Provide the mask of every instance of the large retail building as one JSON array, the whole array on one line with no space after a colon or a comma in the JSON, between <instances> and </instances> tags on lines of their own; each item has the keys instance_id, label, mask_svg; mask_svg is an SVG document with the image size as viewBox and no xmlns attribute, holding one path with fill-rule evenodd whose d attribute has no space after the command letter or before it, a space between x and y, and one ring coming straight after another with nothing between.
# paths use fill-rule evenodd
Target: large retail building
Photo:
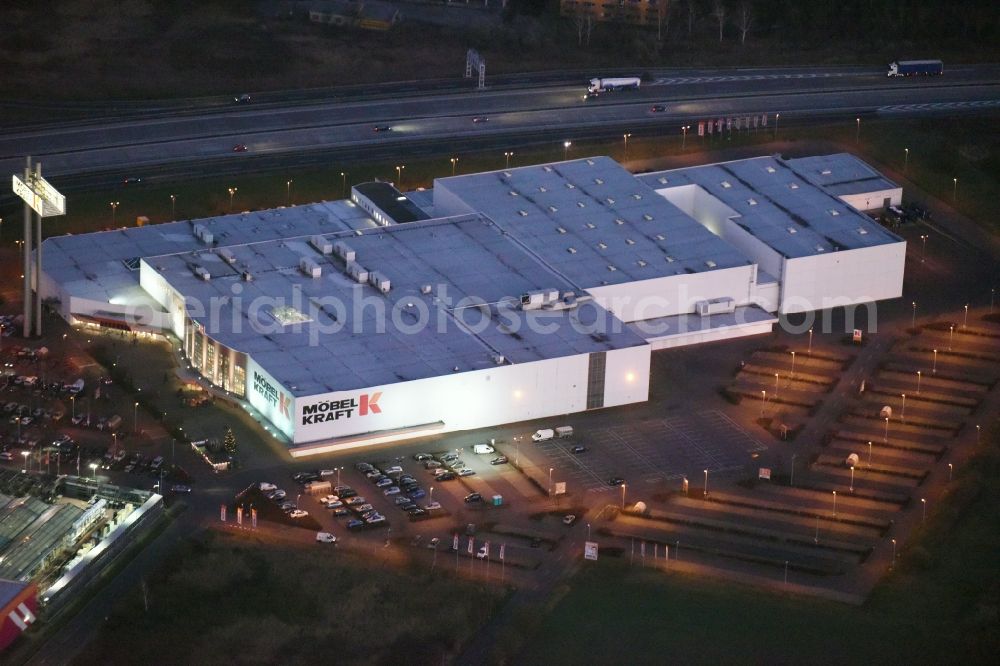
<instances>
[{"instance_id":1,"label":"large retail building","mask_svg":"<svg viewBox=\"0 0 1000 666\"><path fill-rule=\"evenodd\" d=\"M46 239L40 290L70 322L168 331L181 341L185 355L207 380L247 401L288 439L293 456L443 432L476 428L643 401L648 397L650 355L653 350L770 331L778 316L897 297L902 289L906 243L860 211L900 203L901 189L850 154L794 159L763 157L635 176L605 156L437 179L432 189L403 194L389 184L356 186L350 200Z\"/></svg>"}]
</instances>

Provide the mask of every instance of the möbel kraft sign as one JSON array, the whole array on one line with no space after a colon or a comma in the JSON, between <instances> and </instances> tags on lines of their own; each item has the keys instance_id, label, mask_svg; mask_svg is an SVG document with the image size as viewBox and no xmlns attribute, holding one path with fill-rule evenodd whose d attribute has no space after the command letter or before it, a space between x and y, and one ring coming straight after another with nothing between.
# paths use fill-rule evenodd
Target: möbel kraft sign
<instances>
[{"instance_id":1,"label":"m\u00f6bel kraft sign","mask_svg":"<svg viewBox=\"0 0 1000 666\"><path fill-rule=\"evenodd\" d=\"M253 389L269 404L278 408L278 413L286 418L290 418L289 407L292 400L270 382L268 379L258 372L254 370L253 377Z\"/></svg>"},{"instance_id":2,"label":"m\u00f6bel kraft sign","mask_svg":"<svg viewBox=\"0 0 1000 666\"><path fill-rule=\"evenodd\" d=\"M303 406L302 411L301 425L308 425L358 416L365 416L369 414L381 414L381 409L378 402L381 397L382 392L375 392L368 394L362 394L355 398L348 398L340 400L327 400Z\"/></svg>"}]
</instances>

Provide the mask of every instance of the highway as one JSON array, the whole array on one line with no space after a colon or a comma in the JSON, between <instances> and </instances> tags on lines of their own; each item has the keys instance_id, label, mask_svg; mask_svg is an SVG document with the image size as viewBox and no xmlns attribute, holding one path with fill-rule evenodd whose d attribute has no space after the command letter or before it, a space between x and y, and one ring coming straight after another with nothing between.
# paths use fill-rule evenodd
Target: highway
<instances>
[{"instance_id":1,"label":"highway","mask_svg":"<svg viewBox=\"0 0 1000 666\"><path fill-rule=\"evenodd\" d=\"M971 111L1000 107L1000 64L949 67L943 77L888 79L882 68L855 68L658 71L639 91L608 94L596 100L583 100L586 83L513 78L482 91L428 84L428 91L413 83L375 87L369 91L268 94L245 106L218 98L112 108L107 113L70 121L13 127L0 134L0 163L8 174L22 170L26 154L42 161L47 177L72 177L59 182L95 184L118 181L122 175L145 175L145 170L167 168L173 177L202 172L229 173L355 157L404 156L456 148L471 150L543 142L614 136L624 131L649 134L678 132L680 125L730 115L781 114L782 124L840 117ZM392 132L373 132L375 124L392 126ZM651 104L665 104L665 112L651 112ZM475 116L488 116L487 122L472 123ZM247 147L246 152L233 152L239 143Z\"/></svg>"}]
</instances>

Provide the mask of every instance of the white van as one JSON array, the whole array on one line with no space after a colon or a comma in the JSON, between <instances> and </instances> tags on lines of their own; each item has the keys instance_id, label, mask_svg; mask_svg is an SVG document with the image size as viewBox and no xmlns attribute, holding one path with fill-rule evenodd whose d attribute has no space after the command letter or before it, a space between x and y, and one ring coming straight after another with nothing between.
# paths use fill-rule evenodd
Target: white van
<instances>
[{"instance_id":1,"label":"white van","mask_svg":"<svg viewBox=\"0 0 1000 666\"><path fill-rule=\"evenodd\" d=\"M552 439L555 435L555 431L552 429L541 429L532 434L532 440L536 442L546 441Z\"/></svg>"}]
</instances>

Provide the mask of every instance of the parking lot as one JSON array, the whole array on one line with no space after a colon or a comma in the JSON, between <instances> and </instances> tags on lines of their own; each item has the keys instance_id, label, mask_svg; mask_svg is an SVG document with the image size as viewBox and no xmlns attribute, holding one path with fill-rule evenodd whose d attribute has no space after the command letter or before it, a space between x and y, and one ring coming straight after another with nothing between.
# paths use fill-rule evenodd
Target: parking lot
<instances>
[{"instance_id":1,"label":"parking lot","mask_svg":"<svg viewBox=\"0 0 1000 666\"><path fill-rule=\"evenodd\" d=\"M706 468L710 474L724 474L745 468L752 454L764 451L766 447L721 411L705 410L694 414L651 420L577 433L571 439L553 439L533 446L545 457L544 464L554 467L555 479L567 482L567 492L587 491L598 492L613 490L608 484L611 477L621 477L631 484L650 484L683 478L700 478ZM572 448L579 445L586 446L586 451L574 454Z\"/></svg>"}]
</instances>

